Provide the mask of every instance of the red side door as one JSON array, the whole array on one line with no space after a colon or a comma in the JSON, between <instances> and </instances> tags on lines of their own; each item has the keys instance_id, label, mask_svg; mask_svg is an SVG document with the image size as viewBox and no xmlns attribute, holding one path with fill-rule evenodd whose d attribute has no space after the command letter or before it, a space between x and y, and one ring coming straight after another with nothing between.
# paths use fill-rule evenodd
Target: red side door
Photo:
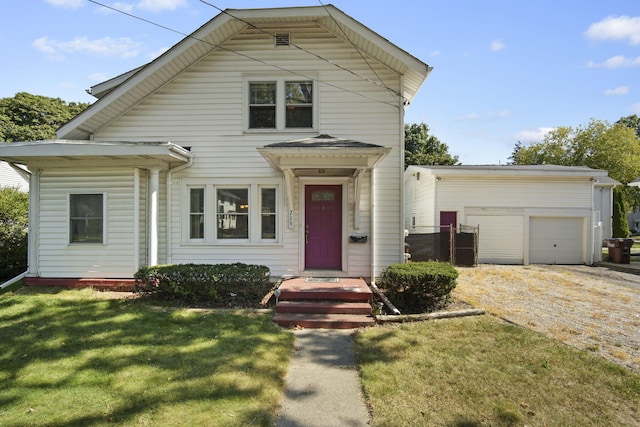
<instances>
[{"instance_id":1,"label":"red side door","mask_svg":"<svg viewBox=\"0 0 640 427\"><path fill-rule=\"evenodd\" d=\"M305 190L305 269L319 269L342 270L342 185L306 185Z\"/></svg>"}]
</instances>

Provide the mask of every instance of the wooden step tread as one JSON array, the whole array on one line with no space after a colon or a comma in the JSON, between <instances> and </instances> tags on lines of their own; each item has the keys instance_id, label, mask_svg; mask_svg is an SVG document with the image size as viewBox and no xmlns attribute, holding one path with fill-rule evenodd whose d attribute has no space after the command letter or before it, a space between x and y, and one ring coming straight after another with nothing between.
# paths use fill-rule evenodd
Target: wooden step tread
<instances>
[{"instance_id":1,"label":"wooden step tread","mask_svg":"<svg viewBox=\"0 0 640 427\"><path fill-rule=\"evenodd\" d=\"M344 314L336 314L282 313L276 313L273 320L276 324L285 327L297 327L323 329L350 329L375 325L375 320L372 316Z\"/></svg>"},{"instance_id":2,"label":"wooden step tread","mask_svg":"<svg viewBox=\"0 0 640 427\"><path fill-rule=\"evenodd\" d=\"M276 307L276 313L318 313L351 314L360 314L367 315L371 314L371 307L369 303L361 302L320 301L291 300L287 301L279 301Z\"/></svg>"}]
</instances>

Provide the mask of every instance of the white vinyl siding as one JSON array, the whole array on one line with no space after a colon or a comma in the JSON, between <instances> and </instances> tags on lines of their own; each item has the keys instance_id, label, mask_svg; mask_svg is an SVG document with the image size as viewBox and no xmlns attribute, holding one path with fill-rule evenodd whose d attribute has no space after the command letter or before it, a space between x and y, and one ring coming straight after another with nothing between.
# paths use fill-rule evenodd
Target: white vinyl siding
<instances>
[{"instance_id":1,"label":"white vinyl siding","mask_svg":"<svg viewBox=\"0 0 640 427\"><path fill-rule=\"evenodd\" d=\"M359 229L354 226L354 181L347 184L349 199L343 210L348 217L348 229L343 231L346 242L351 234L368 235L367 244L346 244L346 275L370 277L373 263L377 274L389 264L403 261L403 248L401 211L402 167L400 155L402 119L398 98L388 91L338 67L297 49L275 49L271 38L247 29L250 39L243 32L224 46L230 50L218 50L194 65L110 125L97 131L94 136L97 141L169 141L191 149L194 156L194 165L174 175L170 205L170 256L166 258L163 220L160 229L160 262L244 262L268 265L274 276L282 274L300 274L299 214L301 203L297 193L300 183L294 178L292 227L288 225L287 201L281 172L269 165L256 149L272 143L314 136L320 131L335 136L393 148L391 152L375 171L375 236L371 223L371 174L368 170L362 177ZM217 180L222 177L231 185L244 185L248 182L278 181L277 201L282 213L277 220L279 239L272 242L251 242L240 245L218 245L190 243L185 236L185 201L180 192L186 191L185 182L196 185ZM287 129L283 132L246 132L247 80L259 76L267 78L281 71L267 64L292 70L294 81L313 80L318 130ZM379 80L359 55L355 55L351 46L313 24L286 28L295 36L296 44L338 62L341 67L373 80ZM369 63L387 86L400 91L401 78L368 57ZM260 63L230 51L241 52L266 62ZM161 173L161 198L165 196L162 186L164 177ZM166 203L160 201L162 219ZM376 260L370 259L374 243Z\"/></svg>"},{"instance_id":2,"label":"white vinyl siding","mask_svg":"<svg viewBox=\"0 0 640 427\"><path fill-rule=\"evenodd\" d=\"M41 190L39 220L39 276L44 277L77 277L122 278L132 277L136 265L134 237L133 188L133 169L101 169L96 168L91 170L55 170L43 171L40 177L40 186ZM105 238L104 243L69 243L69 194L104 194Z\"/></svg>"},{"instance_id":3,"label":"white vinyl siding","mask_svg":"<svg viewBox=\"0 0 640 427\"><path fill-rule=\"evenodd\" d=\"M530 217L530 239L529 262L535 264L581 264L585 262L583 254L585 249L584 246L584 223L583 218L565 217Z\"/></svg>"},{"instance_id":4,"label":"white vinyl siding","mask_svg":"<svg viewBox=\"0 0 640 427\"><path fill-rule=\"evenodd\" d=\"M547 171L527 174L527 169L492 170L479 168L472 173L469 167L434 168L411 166L404 175L408 211L405 218L405 224L411 225L412 216L416 216L416 226L409 228L410 233L428 233L437 222L437 213L441 211L457 211L458 222L470 226L479 226L479 262L513 264L544 263L572 264L591 263L596 259L601 244L597 225L600 220L593 207L607 211L610 204L606 198L607 190L594 189L591 173L575 174L576 170L557 170L552 167ZM594 196L602 193L601 200ZM421 180L416 179L419 171Z\"/></svg>"}]
</instances>

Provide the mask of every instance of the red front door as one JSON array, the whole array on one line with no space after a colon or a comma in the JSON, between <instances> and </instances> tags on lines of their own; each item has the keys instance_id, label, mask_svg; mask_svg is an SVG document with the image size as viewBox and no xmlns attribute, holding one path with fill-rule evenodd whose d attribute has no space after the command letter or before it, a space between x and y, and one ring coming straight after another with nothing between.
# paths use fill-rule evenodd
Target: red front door
<instances>
[{"instance_id":1,"label":"red front door","mask_svg":"<svg viewBox=\"0 0 640 427\"><path fill-rule=\"evenodd\" d=\"M305 269L319 269L342 270L342 185L306 185L305 190Z\"/></svg>"}]
</instances>

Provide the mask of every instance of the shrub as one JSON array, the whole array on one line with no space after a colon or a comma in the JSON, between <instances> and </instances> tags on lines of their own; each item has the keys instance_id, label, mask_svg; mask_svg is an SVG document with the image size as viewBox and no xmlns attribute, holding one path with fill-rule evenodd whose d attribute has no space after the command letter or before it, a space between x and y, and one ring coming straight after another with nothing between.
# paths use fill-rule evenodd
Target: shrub
<instances>
[{"instance_id":1,"label":"shrub","mask_svg":"<svg viewBox=\"0 0 640 427\"><path fill-rule=\"evenodd\" d=\"M143 267L135 273L135 292L147 295L153 295L163 299L176 300L192 303L207 305L230 307L238 307L257 306L261 299L271 286L269 279L269 268L265 266L235 263L233 264L183 264Z\"/></svg>"},{"instance_id":2,"label":"shrub","mask_svg":"<svg viewBox=\"0 0 640 427\"><path fill-rule=\"evenodd\" d=\"M448 301L451 291L455 288L458 272L451 264L437 261L430 261L426 262L417 262L391 265L382 272L380 277L376 282L386 295L402 312L411 313L418 313L432 310L442 305Z\"/></svg>"},{"instance_id":3,"label":"shrub","mask_svg":"<svg viewBox=\"0 0 640 427\"><path fill-rule=\"evenodd\" d=\"M9 187L0 188L0 261L0 283L17 275L23 272L27 269L27 242L28 238L27 234L28 214L28 194L20 191L17 188Z\"/></svg>"},{"instance_id":4,"label":"shrub","mask_svg":"<svg viewBox=\"0 0 640 427\"><path fill-rule=\"evenodd\" d=\"M612 233L612 237L617 238L627 238L629 235L629 228L627 218L627 214L628 210L621 190L615 187L613 193L613 206Z\"/></svg>"}]
</instances>

